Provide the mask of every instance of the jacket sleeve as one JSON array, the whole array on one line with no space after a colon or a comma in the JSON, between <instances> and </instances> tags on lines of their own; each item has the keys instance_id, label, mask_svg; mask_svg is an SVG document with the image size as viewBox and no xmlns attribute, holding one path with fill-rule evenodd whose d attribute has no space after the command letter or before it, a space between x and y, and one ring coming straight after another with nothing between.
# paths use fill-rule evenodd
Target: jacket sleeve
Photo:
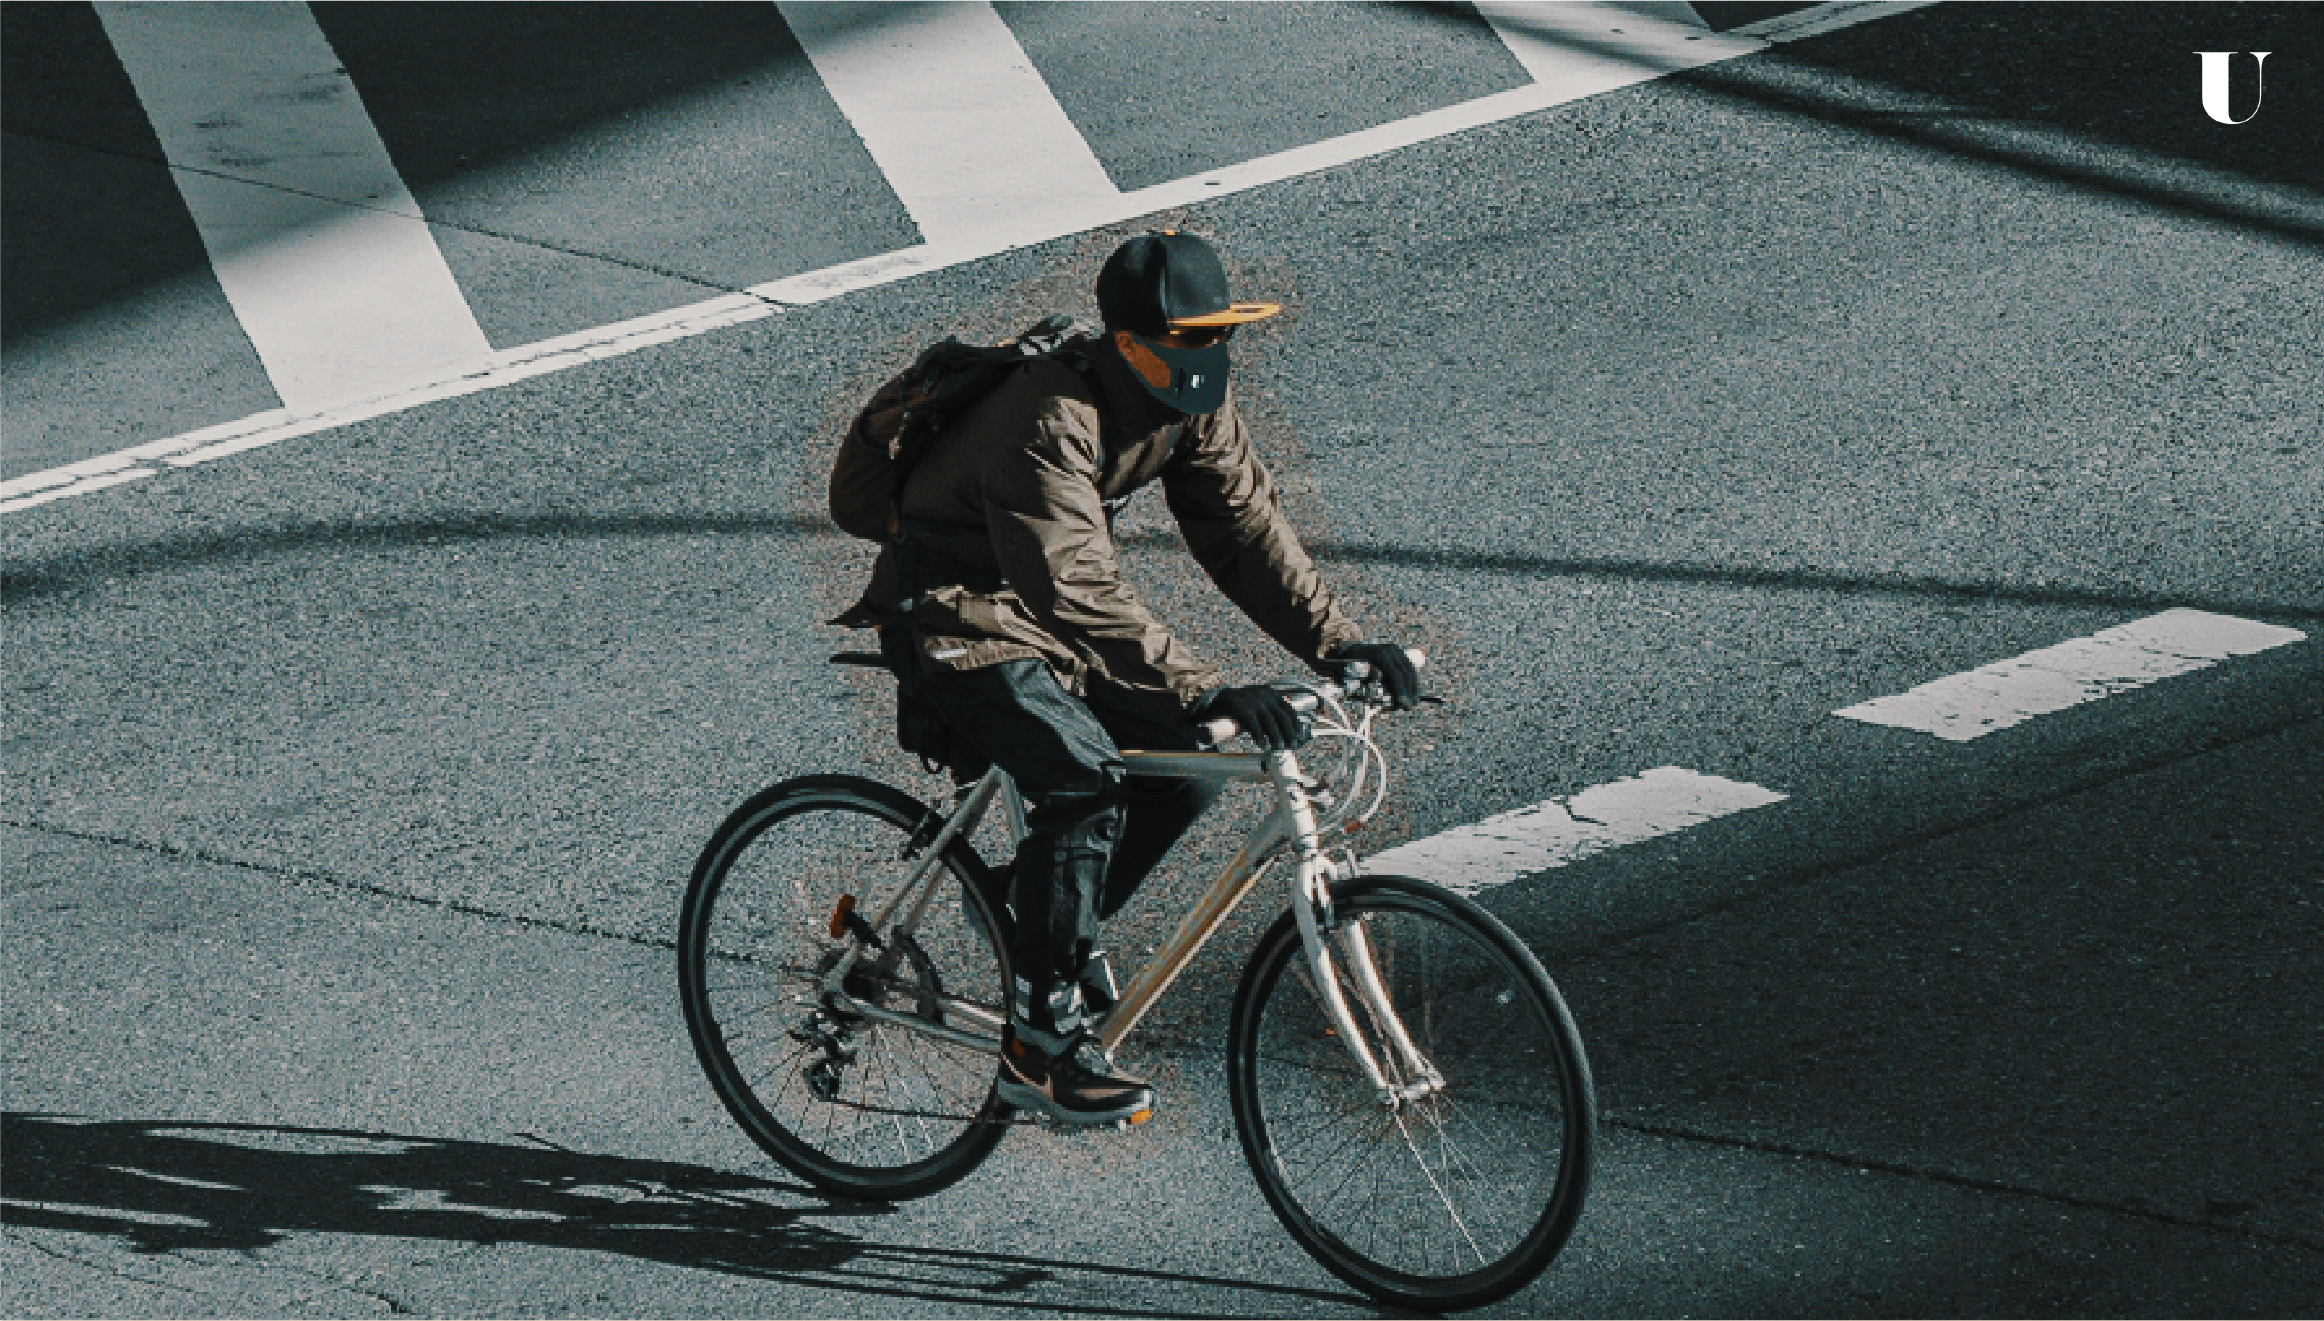
<instances>
[{"instance_id":1,"label":"jacket sleeve","mask_svg":"<svg viewBox=\"0 0 2324 1321\"><path fill-rule=\"evenodd\" d=\"M1154 714L1182 714L1223 681L1216 668L1201 660L1158 620L1123 579L1098 488L1100 458L1096 411L1078 400L1059 398L1045 404L1034 427L1035 439L983 475L982 490L987 529L1000 571L1038 622L1079 654L1085 663L1119 687L1150 699Z\"/></svg>"},{"instance_id":2,"label":"jacket sleeve","mask_svg":"<svg viewBox=\"0 0 2324 1321\"><path fill-rule=\"evenodd\" d=\"M1273 478L1256 456L1231 395L1228 402L1163 473L1166 498L1194 556L1229 599L1274 640L1311 667L1322 669L1323 654L1360 636L1359 629L1340 609L1278 504Z\"/></svg>"}]
</instances>

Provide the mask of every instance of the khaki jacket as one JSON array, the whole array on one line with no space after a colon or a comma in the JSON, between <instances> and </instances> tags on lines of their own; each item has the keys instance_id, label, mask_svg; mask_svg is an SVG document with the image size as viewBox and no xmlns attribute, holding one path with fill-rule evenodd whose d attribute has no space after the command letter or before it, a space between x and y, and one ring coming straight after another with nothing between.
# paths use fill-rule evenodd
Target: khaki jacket
<instances>
[{"instance_id":1,"label":"khaki jacket","mask_svg":"<svg viewBox=\"0 0 2324 1321\"><path fill-rule=\"evenodd\" d=\"M1183 715L1224 678L1170 632L1122 579L1106 504L1157 480L1194 556L1225 594L1273 639L1310 666L1360 632L1338 608L1278 505L1273 480L1254 453L1232 396L1215 414L1185 418L1152 400L1109 343L1092 349L1096 394L1084 376L1053 360L1033 360L980 400L930 448L908 480L899 503L918 589L911 617L915 648L924 666L971 669L1019 658L1041 658L1077 693L1103 684L1112 698L1156 719ZM904 594L897 548L883 547L865 596L838 624L889 625Z\"/></svg>"}]
</instances>

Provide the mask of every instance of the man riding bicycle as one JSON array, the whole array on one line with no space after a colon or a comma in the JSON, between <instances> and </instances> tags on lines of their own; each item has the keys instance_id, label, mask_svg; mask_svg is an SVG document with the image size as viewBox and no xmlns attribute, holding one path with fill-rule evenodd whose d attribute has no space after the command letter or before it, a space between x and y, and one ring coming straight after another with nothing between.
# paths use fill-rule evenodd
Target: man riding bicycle
<instances>
[{"instance_id":1,"label":"man riding bicycle","mask_svg":"<svg viewBox=\"0 0 2324 1321\"><path fill-rule=\"evenodd\" d=\"M1089 348L1087 376L1052 358L1033 358L965 411L912 471L898 497L901 537L880 554L869 593L841 622L906 630L907 682L980 755L1009 773L1028 808L1028 832L1008 873L1009 953L1015 972L997 1091L1003 1101L1072 1124L1139 1118L1156 1104L1151 1086L1118 1070L1086 1031L1113 993L1096 948L1097 933L1218 794L1216 785L1126 778L1119 748L1193 749L1201 722L1224 716L1269 749L1303 742L1302 719L1272 685L1230 685L1159 622L1120 576L1111 515L1131 493L1157 480L1194 556L1228 597L1274 640L1318 672L1350 660L1372 664L1400 708L1417 700L1417 674L1401 645L1367 640L1337 605L1278 506L1271 476L1256 456L1228 385L1228 340L1239 325L1278 314L1280 304L1230 301L1223 267L1210 245L1189 234L1162 231L1130 239L1105 262L1095 288L1106 334Z\"/></svg>"}]
</instances>

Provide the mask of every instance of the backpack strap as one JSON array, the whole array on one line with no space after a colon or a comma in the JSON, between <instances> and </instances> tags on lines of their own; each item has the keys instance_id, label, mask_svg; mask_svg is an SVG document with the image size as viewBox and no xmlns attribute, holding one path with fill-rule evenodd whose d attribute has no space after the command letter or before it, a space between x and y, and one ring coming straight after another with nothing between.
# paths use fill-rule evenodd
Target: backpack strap
<instances>
[{"instance_id":1,"label":"backpack strap","mask_svg":"<svg viewBox=\"0 0 2324 1321\"><path fill-rule=\"evenodd\" d=\"M1069 316L1051 316L1022 332L1011 345L1020 356L1015 363L1044 357L1073 372L1087 386L1097 419L1101 453L1105 447L1109 421L1091 350L1094 338ZM908 618L926 582L922 572L940 573L944 582L957 582L981 593L1005 589L1005 580L985 577L956 564L941 563L911 536L913 519L899 519L897 530L888 543L896 562L898 587L897 610ZM1176 425L1168 443L1171 461L1176 461L1191 430L1190 423L1182 418ZM899 502L904 482L924 455L925 447L901 463L896 485ZM1126 495L1102 501L1109 525L1132 497Z\"/></svg>"}]
</instances>

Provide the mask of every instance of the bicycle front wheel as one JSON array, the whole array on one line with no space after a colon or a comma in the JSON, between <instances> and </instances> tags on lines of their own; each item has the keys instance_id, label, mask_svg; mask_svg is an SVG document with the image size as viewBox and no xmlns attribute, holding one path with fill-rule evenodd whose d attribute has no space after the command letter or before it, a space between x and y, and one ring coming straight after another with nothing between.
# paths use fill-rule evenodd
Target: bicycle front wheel
<instances>
[{"instance_id":1,"label":"bicycle front wheel","mask_svg":"<svg viewBox=\"0 0 2324 1321\"><path fill-rule=\"evenodd\" d=\"M845 982L846 1002L827 1001L820 984L857 940L830 934L842 894L859 898L865 918L907 879L942 818L901 790L856 776L815 776L775 785L739 807L704 848L684 901L678 941L682 1003L696 1053L723 1105L751 1138L785 1167L826 1191L867 1200L899 1200L938 1192L975 1169L1001 1139L1011 1110L993 1092L1008 970L985 889L990 877L965 841L947 848L929 902L908 931L892 924L881 932L881 949L864 948Z\"/></svg>"},{"instance_id":2,"label":"bicycle front wheel","mask_svg":"<svg viewBox=\"0 0 2324 1321\"><path fill-rule=\"evenodd\" d=\"M1362 877L1335 887L1330 944L1335 980L1373 1057L1401 1096L1392 1101L1371 1083L1325 1010L1292 913L1283 914L1258 945L1239 986L1229 1026L1230 1097L1243 1148L1270 1205L1294 1238L1335 1275L1381 1300L1424 1310L1461 1310L1500 1300L1535 1279L1561 1249L1580 1211L1589 1175L1594 1119L1592 1082L1573 1019L1541 965L1507 928L1476 905L1427 883L1396 877ZM1440 1082L1432 1081L1394 1042L1390 1014ZM1368 952L1381 994L1368 996L1357 969Z\"/></svg>"}]
</instances>

